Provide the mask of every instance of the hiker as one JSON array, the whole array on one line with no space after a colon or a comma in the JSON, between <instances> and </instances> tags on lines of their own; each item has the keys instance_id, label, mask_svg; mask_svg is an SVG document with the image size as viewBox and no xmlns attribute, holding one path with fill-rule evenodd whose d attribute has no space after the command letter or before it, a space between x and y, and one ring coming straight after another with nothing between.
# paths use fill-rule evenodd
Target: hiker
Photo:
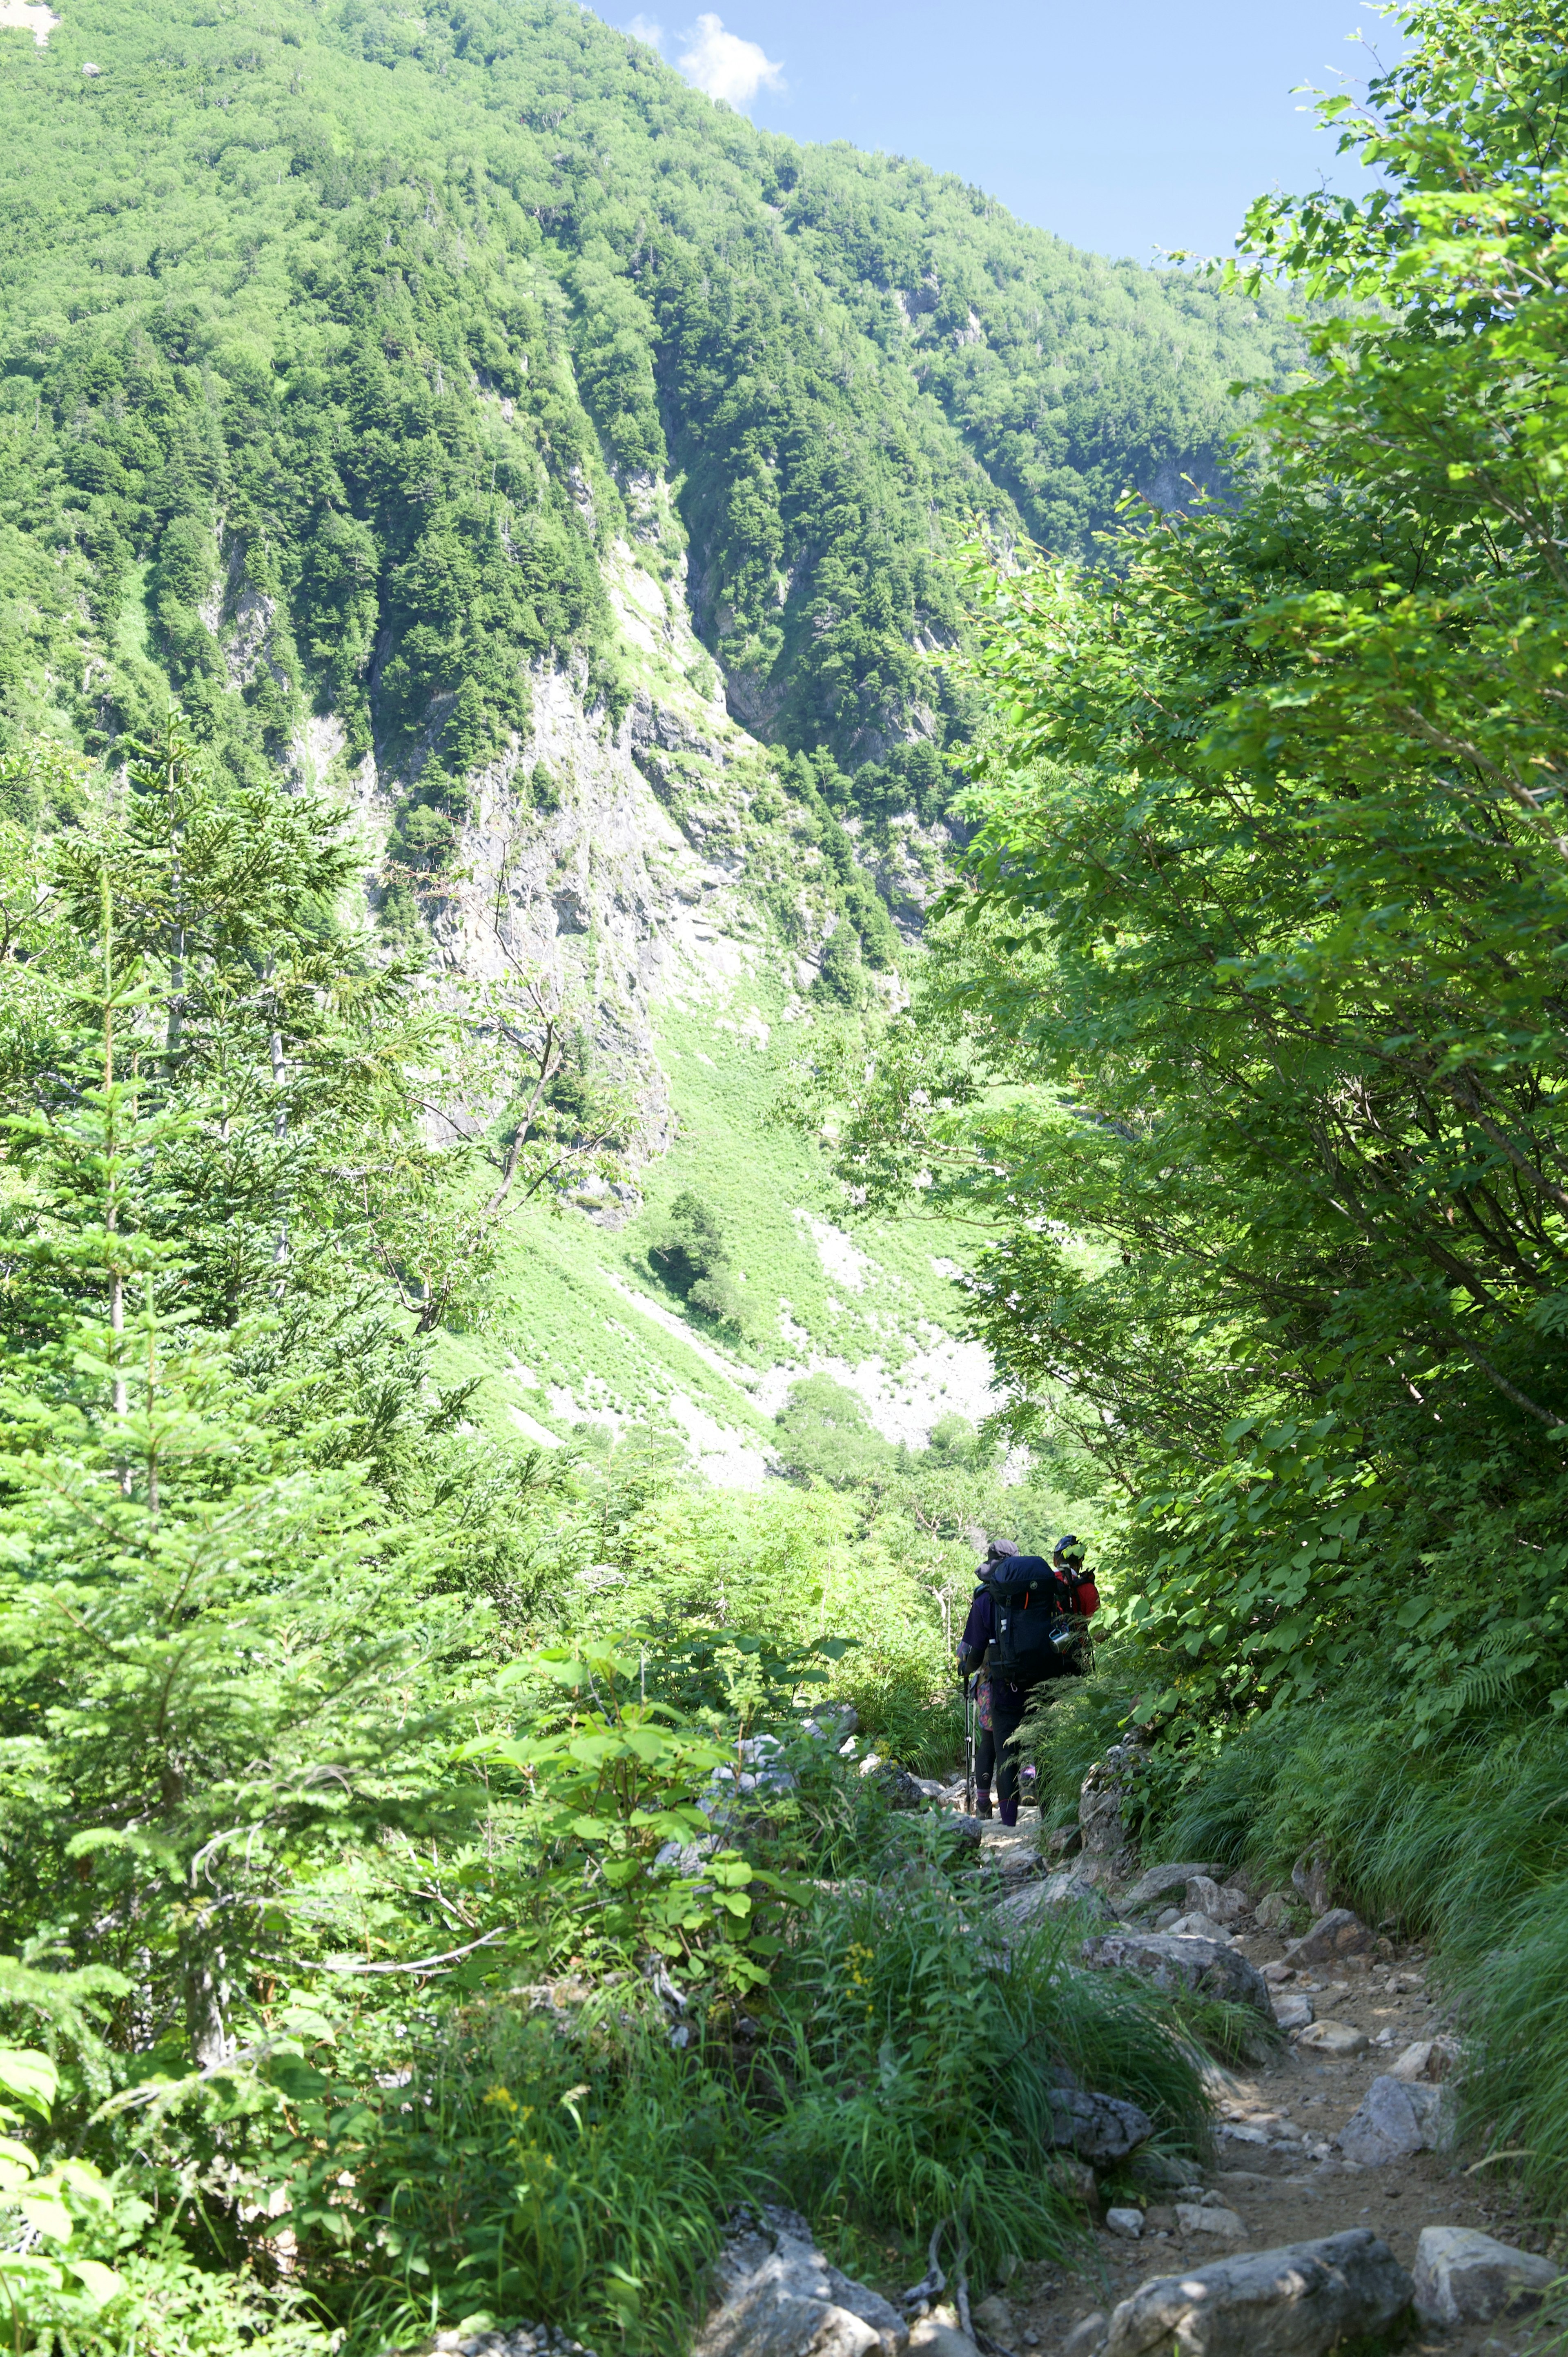
<instances>
[{"instance_id":1,"label":"hiker","mask_svg":"<svg viewBox=\"0 0 1568 2357\"><path fill-rule=\"evenodd\" d=\"M1019 1772L1013 1744L1035 1688L1047 1679L1083 1674L1083 1647L1069 1624L1069 1618L1087 1620L1099 1607L1098 1590L1084 1570L1083 1548L1076 1534L1067 1534L1058 1544L1051 1561L1021 1555L1015 1544L1002 1539L990 1544L957 1655L961 1675L976 1677L976 1703L983 1680L986 1689L989 1727L976 1753L977 1781L984 1797L979 1813L989 1814L990 1770L994 1762L1000 1820L1005 1826L1017 1824Z\"/></svg>"}]
</instances>

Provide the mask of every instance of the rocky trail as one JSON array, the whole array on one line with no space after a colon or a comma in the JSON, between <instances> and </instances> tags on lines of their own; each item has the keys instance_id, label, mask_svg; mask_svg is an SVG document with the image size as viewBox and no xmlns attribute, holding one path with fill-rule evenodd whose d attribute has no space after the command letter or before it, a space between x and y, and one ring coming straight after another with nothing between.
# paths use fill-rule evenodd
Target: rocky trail
<instances>
[{"instance_id":1,"label":"rocky trail","mask_svg":"<svg viewBox=\"0 0 1568 2357\"><path fill-rule=\"evenodd\" d=\"M983 2339L1020 2355L1098 2357L1120 2307L1153 2279L1368 2229L1434 2298L1417 2262L1423 2230L1477 2233L1531 2258L1536 2289L1559 2272L1506 2181L1445 2149L1444 2074L1458 2052L1424 1948L1374 1936L1344 1910L1330 1910L1321 1865L1301 1875L1305 1889L1268 1892L1236 1878L1220 1885L1198 1862L1136 1877L1120 1840L1119 1812L1098 1806L1094 1778L1086 1789L1079 1859L1047 1872L1035 1824L979 1824L982 1862L1003 1919L1024 1923L1043 1908L1080 1906L1107 1924L1090 1946L1112 1948L1113 1921L1156 1948L1222 1949L1261 1980L1286 2040L1266 2061L1210 2072L1218 2114L1215 2162L1182 2187L1152 2185L1133 2203L1119 2181L1115 2203L1096 2202L1093 2263L1080 2273L1027 2266L987 2297L974 2287L973 2320ZM1496 2312L1443 2324L1417 2316L1405 2349L1430 2357L1520 2357L1540 2344L1531 2285L1507 2266L1487 2289L1475 2267L1448 2305ZM1264 2331L1247 2346L1295 2351L1320 2343ZM955 2344L935 2357L961 2357Z\"/></svg>"},{"instance_id":2,"label":"rocky trail","mask_svg":"<svg viewBox=\"0 0 1568 2357\"><path fill-rule=\"evenodd\" d=\"M1269 2021L1250 2062L1206 2068L1215 2114L1212 2159L1200 2169L1154 2151L1151 2121L1133 2104L1063 2076L1056 2169L1083 2207L1089 2240L1069 2263L1022 2264L1000 2284L942 2277L936 2255L923 2285L856 2283L830 2263L803 2217L768 2206L735 2217L692 2357L1313 2357L1397 2346L1410 2357L1547 2357L1564 2343L1541 2300L1561 2269L1505 2178L1453 2147L1451 2073L1460 2051L1426 1949L1380 1935L1330 1901L1331 1873L1319 1857L1301 1861L1289 1889L1267 1889L1204 1860L1141 1868L1122 1828L1121 1764L1113 1752L1085 1781L1079 1827L1044 1838L1031 1811L1018 1828L964 1815L963 1781L901 1779L897 1803L959 1814L972 1847L966 1914L977 1900L1004 1944L1042 1917L1061 1913L1083 1966L1138 1972L1162 1990L1223 1997ZM546 2327L440 2334L423 2357L594 2357Z\"/></svg>"}]
</instances>

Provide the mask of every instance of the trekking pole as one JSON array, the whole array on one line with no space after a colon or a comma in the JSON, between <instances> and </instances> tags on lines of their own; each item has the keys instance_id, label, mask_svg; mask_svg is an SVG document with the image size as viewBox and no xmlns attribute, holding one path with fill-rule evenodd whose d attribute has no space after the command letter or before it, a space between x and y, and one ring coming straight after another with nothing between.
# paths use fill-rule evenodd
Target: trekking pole
<instances>
[{"instance_id":1,"label":"trekking pole","mask_svg":"<svg viewBox=\"0 0 1568 2357\"><path fill-rule=\"evenodd\" d=\"M974 1791L974 1753L972 1726L972 1698L970 1680L966 1677L964 1681L965 1737L965 1814L973 1814Z\"/></svg>"}]
</instances>

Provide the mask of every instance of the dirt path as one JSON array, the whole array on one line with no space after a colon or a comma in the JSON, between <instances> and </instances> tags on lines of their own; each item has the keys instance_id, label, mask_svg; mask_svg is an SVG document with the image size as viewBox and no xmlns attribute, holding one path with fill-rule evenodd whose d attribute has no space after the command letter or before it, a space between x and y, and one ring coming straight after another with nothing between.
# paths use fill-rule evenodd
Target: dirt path
<instances>
[{"instance_id":1,"label":"dirt path","mask_svg":"<svg viewBox=\"0 0 1568 2357\"><path fill-rule=\"evenodd\" d=\"M1353 2226L1370 2226L1407 2268L1412 2266L1418 2234L1427 2224L1477 2227L1510 2244L1539 2251L1545 2240L1520 2212L1506 2180L1464 2173L1470 2154L1455 2158L1427 2152L1372 2169L1341 2159L1333 2142L1377 2075L1409 2046L1440 2030L1440 2003L1427 1990L1425 1952L1418 1946L1391 1951L1381 1942L1376 1960L1354 1959L1289 1984L1311 1993L1317 2019L1345 2022L1366 2033L1371 2044L1361 2055L1338 2061L1286 2045L1278 2059L1253 2072L1215 2072L1219 2114L1216 2163L1200 2178L1244 2222L1246 2240L1223 2244L1177 2232L1175 2206L1154 2200L1136 2243L1098 2231L1096 2274L1071 2277L1044 2266L1021 2269L1003 2292L1012 2330L995 2334L1019 2352L1093 2349L1096 2334L1074 2332L1094 2310L1106 2312L1147 2278L1240 2251L1316 2239ZM1410 2357L1521 2357L1530 2338L1527 2320L1438 2334L1418 2332L1405 2345ZM1032 1822L1010 1834L996 1824L985 1829L985 1857L1009 1878L1035 1869L1038 1853ZM1259 1967L1283 1958L1281 1939L1254 1932L1236 1943Z\"/></svg>"}]
</instances>

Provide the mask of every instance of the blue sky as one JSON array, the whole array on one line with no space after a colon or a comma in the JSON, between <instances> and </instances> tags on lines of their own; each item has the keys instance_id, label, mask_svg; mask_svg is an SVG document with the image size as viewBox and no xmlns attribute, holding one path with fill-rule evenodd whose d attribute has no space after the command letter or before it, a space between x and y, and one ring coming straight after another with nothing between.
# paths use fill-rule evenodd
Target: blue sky
<instances>
[{"instance_id":1,"label":"blue sky","mask_svg":"<svg viewBox=\"0 0 1568 2357\"><path fill-rule=\"evenodd\" d=\"M735 0L705 13L645 0L639 17L600 3L600 13L650 39L697 84L738 104L759 124L807 141L835 139L912 156L984 188L1021 217L1098 252L1151 261L1158 249L1228 253L1249 200L1270 187L1356 186L1294 85L1361 86L1371 59L1348 38L1358 31L1387 59L1398 47L1387 22L1357 0L1001 0L957 8L909 0Z\"/></svg>"}]
</instances>

